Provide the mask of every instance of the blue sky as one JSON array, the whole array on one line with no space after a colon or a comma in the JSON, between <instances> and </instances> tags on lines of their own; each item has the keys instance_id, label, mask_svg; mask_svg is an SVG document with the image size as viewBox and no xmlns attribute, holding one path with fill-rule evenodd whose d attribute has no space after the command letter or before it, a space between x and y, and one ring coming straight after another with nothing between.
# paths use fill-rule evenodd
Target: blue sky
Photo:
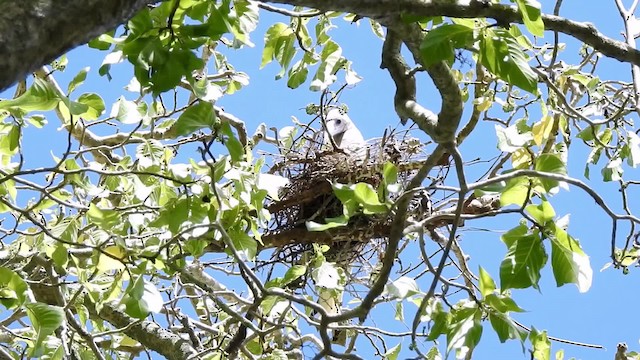
<instances>
[{"instance_id":1,"label":"blue sky","mask_svg":"<svg viewBox=\"0 0 640 360\"><path fill-rule=\"evenodd\" d=\"M598 271L609 260L610 236L610 222L592 200L576 187L551 199L558 215L571 214L570 233L579 240L590 258L594 273L593 286L587 294L580 294L575 286L556 287L550 269L544 269L540 292L533 289L513 292L514 299L529 312L513 315L517 320L526 325L549 331L549 335L574 341L604 345L608 350L589 349L553 342L552 351L564 349L566 358L592 359L613 358L616 342L626 341L632 351L640 349L637 328L638 316L633 306L637 297L638 272L633 270L626 276L615 270ZM291 115L307 121L304 109L306 104L319 101L319 94L307 91L304 84L297 90L288 89L285 81L275 81L274 76L280 70L275 63L259 71L263 31L274 21L289 22L285 17L261 13L261 24L252 37L256 47L226 54L236 69L249 73L251 84L234 95L222 98L218 104L245 121L250 133L262 122L275 127L290 125ZM338 27L330 33L343 49L343 54L354 63L354 68L364 80L356 86L344 92L340 100L349 106L349 114L367 138L381 136L385 127L398 125L398 119L393 110L393 84L387 72L379 69L381 41L371 31L366 20L358 25L336 19ZM470 266L475 272L481 264L497 280L500 262L506 250L499 238L500 232L517 225L518 218L506 216L479 222L468 223L462 230L462 246L471 257ZM98 92L105 100L108 109L121 94L132 101L136 95L123 90L133 72L126 64L114 66L112 82L98 76L97 71L104 53L82 47L68 54L70 63L65 73L57 77L64 86L82 67L91 66L92 70L81 90ZM565 0L561 14L575 19L594 23L602 33L620 40L623 26L613 1ZM29 129L25 136L26 158L30 167L51 164L50 152L60 154L65 144L65 134L57 130L56 118L50 118L50 124L42 130ZM473 359L528 359L528 354L523 354L519 343L500 344L490 327L486 327L479 347ZM497 142L493 123L481 124L461 148L466 161L485 154L495 155ZM630 67L613 60L603 60L598 73L602 78L630 80ZM421 76L418 101L436 111L439 107L439 99L426 75ZM614 209L619 210L618 194L615 184L604 184L598 180L599 169L593 171L591 184L608 200ZM581 179L587 150L575 140L571 150L570 175ZM392 317L385 319L385 312L379 312L373 321L384 328L386 324L403 329ZM569 45L563 56L571 62L579 45L565 36L560 39ZM551 14L554 2L542 0L543 11ZM410 324L414 309L407 304L406 323ZM475 227L495 230L495 232L474 231ZM13 90L2 93L2 98L11 97ZM637 172L628 171L625 176L635 176ZM547 32L545 40L551 41L552 35ZM183 155L198 157L196 153ZM469 168L471 175L477 170Z\"/></svg>"}]
</instances>

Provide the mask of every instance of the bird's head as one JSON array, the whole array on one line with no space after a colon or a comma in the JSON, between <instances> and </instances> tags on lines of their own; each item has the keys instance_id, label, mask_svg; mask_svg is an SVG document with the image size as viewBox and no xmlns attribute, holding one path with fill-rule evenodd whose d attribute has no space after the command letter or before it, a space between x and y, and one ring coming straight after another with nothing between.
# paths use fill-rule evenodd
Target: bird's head
<instances>
[{"instance_id":1,"label":"bird's head","mask_svg":"<svg viewBox=\"0 0 640 360\"><path fill-rule=\"evenodd\" d=\"M364 149L365 143L364 139L361 133L346 113L340 109L336 108L330 108L325 115L326 133L324 139L324 145L334 145L339 148L350 154L354 154L358 157L361 157L360 153L365 154L360 150ZM332 143L330 139L334 140Z\"/></svg>"},{"instance_id":2,"label":"bird's head","mask_svg":"<svg viewBox=\"0 0 640 360\"><path fill-rule=\"evenodd\" d=\"M353 122L346 113L342 110L338 108L332 108L327 111L325 123L326 123L327 131L334 138L339 135L344 133L353 126Z\"/></svg>"}]
</instances>

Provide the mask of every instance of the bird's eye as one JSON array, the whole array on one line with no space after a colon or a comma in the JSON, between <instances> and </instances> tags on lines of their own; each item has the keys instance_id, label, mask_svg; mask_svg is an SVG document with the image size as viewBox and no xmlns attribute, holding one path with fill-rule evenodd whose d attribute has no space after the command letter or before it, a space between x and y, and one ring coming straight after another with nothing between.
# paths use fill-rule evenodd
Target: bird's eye
<instances>
[{"instance_id":1,"label":"bird's eye","mask_svg":"<svg viewBox=\"0 0 640 360\"><path fill-rule=\"evenodd\" d=\"M340 125L341 124L341 120L339 119L337 119L336 122L337 125Z\"/></svg>"}]
</instances>

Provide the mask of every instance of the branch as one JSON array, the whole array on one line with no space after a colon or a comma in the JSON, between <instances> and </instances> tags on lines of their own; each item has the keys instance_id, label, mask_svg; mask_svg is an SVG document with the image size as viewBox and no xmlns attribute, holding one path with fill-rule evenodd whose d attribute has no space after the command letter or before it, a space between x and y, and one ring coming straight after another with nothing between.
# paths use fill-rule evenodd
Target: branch
<instances>
[{"instance_id":1,"label":"branch","mask_svg":"<svg viewBox=\"0 0 640 360\"><path fill-rule=\"evenodd\" d=\"M467 5L459 4L455 1L443 0L273 0L269 1L261 0L257 2L269 2L314 8L323 11L338 11L352 13L373 18L392 15L407 14L414 16L443 16L459 18L475 18L482 17L494 19L499 23L523 23L522 17L518 10L508 5L494 4L486 5L479 1L469 1ZM546 30L555 31L569 35L591 46L598 51L607 56L623 62L628 62L640 66L640 51L623 42L612 39L599 32L592 23L573 21L563 17L545 14L541 14Z\"/></svg>"},{"instance_id":2,"label":"branch","mask_svg":"<svg viewBox=\"0 0 640 360\"><path fill-rule=\"evenodd\" d=\"M638 2L637 0L634 2L629 10L625 9L621 0L616 0L616 5L624 24L624 36L626 40L626 44L633 48L637 47L636 46L637 29L634 24L639 20L635 17L634 12ZM637 112L640 101L640 68L636 65L632 65L631 70L635 95L635 106Z\"/></svg>"},{"instance_id":3,"label":"branch","mask_svg":"<svg viewBox=\"0 0 640 360\"><path fill-rule=\"evenodd\" d=\"M399 241L403 238L406 219L407 207L411 197L409 196L402 196L396 204L397 208L391 226L391 231L382 262L382 266L375 281L359 306L352 310L336 316L334 320L339 321L346 320L357 316L362 323L375 303L375 299L383 292L396 259ZM435 166L445 150L444 147L439 145L429 157L423 166L415 176L407 187L404 193L410 193L415 188L419 187L422 182L431 169ZM329 322L334 318L331 316Z\"/></svg>"},{"instance_id":4,"label":"branch","mask_svg":"<svg viewBox=\"0 0 640 360\"><path fill-rule=\"evenodd\" d=\"M115 28L129 19L146 5L158 2L158 0L132 0L124 1L78 0L59 1L55 0L25 0L21 1L0 1L0 53L4 54L0 58L0 92L25 77L28 73L49 62L77 46L81 45L102 34Z\"/></svg>"},{"instance_id":5,"label":"branch","mask_svg":"<svg viewBox=\"0 0 640 360\"><path fill-rule=\"evenodd\" d=\"M175 125L164 131L139 131L125 132L102 136L95 133L88 129L81 120L71 121L66 121L59 108L56 108L56 113L61 122L69 133L83 146L89 149L98 163L114 162L117 158L112 152L112 150L129 144L134 144L143 143L147 140L166 140L178 138ZM235 128L237 132L239 141L244 145L248 144L246 127L244 122L232 114L224 111L224 109L218 106L213 107L217 118ZM36 70L34 76L38 77L47 82L56 90L61 99L66 96L59 84L50 72L48 68L45 66ZM204 134L203 138L208 140L213 136L210 134ZM191 87L183 85L187 90L193 91Z\"/></svg>"},{"instance_id":6,"label":"branch","mask_svg":"<svg viewBox=\"0 0 640 360\"><path fill-rule=\"evenodd\" d=\"M319 16L323 12L319 11L301 12L292 11L287 9L274 7L268 4L262 3L258 3L258 6L264 10L292 17L303 18Z\"/></svg>"},{"instance_id":7,"label":"branch","mask_svg":"<svg viewBox=\"0 0 640 360\"><path fill-rule=\"evenodd\" d=\"M461 129L456 138L456 144L459 145L472 133L478 123L482 111L480 109L480 102L474 101L472 113L466 125ZM478 100L482 97L486 96L487 89L490 82L488 73L482 65L478 63L476 66L476 73L477 79L474 88L474 100Z\"/></svg>"},{"instance_id":8,"label":"branch","mask_svg":"<svg viewBox=\"0 0 640 360\"><path fill-rule=\"evenodd\" d=\"M387 68L396 85L396 94L394 100L396 110L403 121L410 118L426 133L436 142L441 144L452 142L462 115L463 105L462 98L458 84L453 77L449 68L443 61L430 66L423 66L430 76L437 88L442 98L442 106L440 112L437 116L432 112L416 102L416 88L415 79L400 53L402 41L407 45L417 63L421 63L420 46L424 34L418 26L405 24L400 21L380 21L388 27L387 37L383 46L382 55L382 68Z\"/></svg>"},{"instance_id":9,"label":"branch","mask_svg":"<svg viewBox=\"0 0 640 360\"><path fill-rule=\"evenodd\" d=\"M102 319L108 322L117 328L123 329L122 332L132 338L139 342L146 348L154 351L168 359L182 360L197 355L196 351L187 340L163 328L155 322L144 320L139 321L130 317L126 314L117 308L117 305L113 303L105 303L99 313L100 314L96 314L96 310L88 301L84 301L87 308L92 315L97 315Z\"/></svg>"},{"instance_id":10,"label":"branch","mask_svg":"<svg viewBox=\"0 0 640 360\"><path fill-rule=\"evenodd\" d=\"M489 185L498 183L522 176L526 176L542 178L565 182L580 188L588 194L595 202L599 206L604 210L611 219L616 220L625 220L640 224L640 218L627 214L617 214L609 207L601 196L587 184L577 179L567 176L559 174L543 172L535 170L516 170L512 172L494 177L490 179L479 181L469 185L469 190L481 189Z\"/></svg>"}]
</instances>

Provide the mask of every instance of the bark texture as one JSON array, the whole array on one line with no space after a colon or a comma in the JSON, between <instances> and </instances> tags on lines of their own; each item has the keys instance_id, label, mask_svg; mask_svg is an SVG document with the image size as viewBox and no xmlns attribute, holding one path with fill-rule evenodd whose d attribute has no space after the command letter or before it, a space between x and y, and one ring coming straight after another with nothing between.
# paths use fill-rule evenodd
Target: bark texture
<instances>
[{"instance_id":1,"label":"bark texture","mask_svg":"<svg viewBox=\"0 0 640 360\"><path fill-rule=\"evenodd\" d=\"M0 92L23 78L30 72L51 61L75 47L86 43L95 37L112 29L125 22L146 5L158 2L158 0L65 0L23 0L19 1L0 1L0 62Z\"/></svg>"}]
</instances>

